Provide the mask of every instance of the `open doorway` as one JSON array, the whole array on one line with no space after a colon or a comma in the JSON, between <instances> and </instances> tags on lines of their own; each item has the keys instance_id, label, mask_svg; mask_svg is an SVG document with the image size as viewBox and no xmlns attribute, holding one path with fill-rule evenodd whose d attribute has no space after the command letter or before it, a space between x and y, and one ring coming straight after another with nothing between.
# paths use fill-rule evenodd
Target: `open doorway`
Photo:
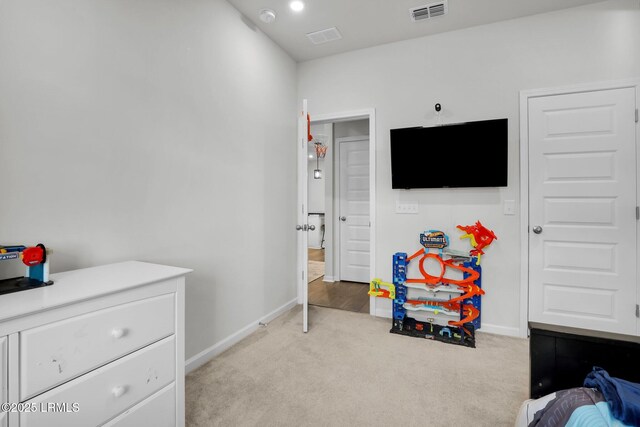
<instances>
[{"instance_id":1,"label":"open doorway","mask_svg":"<svg viewBox=\"0 0 640 427\"><path fill-rule=\"evenodd\" d=\"M371 221L370 150L370 118L359 118L313 122L310 129L314 140L309 144L308 179L309 244L308 253L308 290L309 304L363 313L371 313L368 283L372 276L370 261L372 252L370 234ZM322 155L323 149L317 145L326 147L326 154Z\"/></svg>"}]
</instances>

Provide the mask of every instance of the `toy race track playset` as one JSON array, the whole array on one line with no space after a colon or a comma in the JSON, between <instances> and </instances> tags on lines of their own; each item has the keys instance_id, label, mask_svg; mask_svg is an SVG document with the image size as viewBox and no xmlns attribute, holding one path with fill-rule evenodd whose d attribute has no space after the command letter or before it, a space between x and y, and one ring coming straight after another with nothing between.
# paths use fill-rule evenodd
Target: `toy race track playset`
<instances>
[{"instance_id":1,"label":"toy race track playset","mask_svg":"<svg viewBox=\"0 0 640 427\"><path fill-rule=\"evenodd\" d=\"M21 260L26 267L26 276L15 277L6 279L0 279L0 295L10 293L51 285L53 282L49 280L49 264L47 254L47 250L42 243L32 247L28 247L20 245L8 246L0 246L0 261Z\"/></svg>"},{"instance_id":2,"label":"toy race track playset","mask_svg":"<svg viewBox=\"0 0 640 427\"><path fill-rule=\"evenodd\" d=\"M497 238L493 231L489 230L479 222L470 226L456 226L465 233L461 238L468 238L473 249L468 253L448 249L449 239L445 232L434 230L426 231L420 235L420 242L423 247L411 256L400 252L393 255L393 284L377 279L371 280L369 295L377 297L391 299L393 303L393 322L390 332L403 335L426 338L475 348L475 332L480 326L481 296L485 293L480 285L482 272L480 261L483 250ZM418 268L422 278L407 278L409 264L419 257ZM438 266L440 270L435 274L428 273L425 265L427 261Z\"/></svg>"}]
</instances>

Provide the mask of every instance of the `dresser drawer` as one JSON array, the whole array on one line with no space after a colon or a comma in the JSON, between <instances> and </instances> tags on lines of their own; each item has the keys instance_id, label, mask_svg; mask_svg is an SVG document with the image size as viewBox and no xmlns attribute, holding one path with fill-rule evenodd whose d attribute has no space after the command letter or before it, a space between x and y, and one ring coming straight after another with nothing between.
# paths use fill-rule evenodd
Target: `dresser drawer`
<instances>
[{"instance_id":1,"label":"dresser drawer","mask_svg":"<svg viewBox=\"0 0 640 427\"><path fill-rule=\"evenodd\" d=\"M7 341L6 337L0 337L0 403L6 402L7 394L7 365L8 361L7 356Z\"/></svg>"},{"instance_id":2,"label":"dresser drawer","mask_svg":"<svg viewBox=\"0 0 640 427\"><path fill-rule=\"evenodd\" d=\"M165 427L175 427L176 423L175 401L176 397L175 392L175 382L168 386L138 404L104 425L103 427L138 427L142 426Z\"/></svg>"},{"instance_id":3,"label":"dresser drawer","mask_svg":"<svg viewBox=\"0 0 640 427\"><path fill-rule=\"evenodd\" d=\"M64 404L71 408L73 404L77 404L77 412L49 412L43 411L20 414L20 427L88 427L100 425L175 381L175 338L171 336L60 386L29 401L38 408L46 408L49 403Z\"/></svg>"},{"instance_id":4,"label":"dresser drawer","mask_svg":"<svg viewBox=\"0 0 640 427\"><path fill-rule=\"evenodd\" d=\"M24 331L20 333L20 390L21 402L27 399L158 340L173 334L175 327L175 304L174 293L160 296L108 308Z\"/></svg>"}]
</instances>

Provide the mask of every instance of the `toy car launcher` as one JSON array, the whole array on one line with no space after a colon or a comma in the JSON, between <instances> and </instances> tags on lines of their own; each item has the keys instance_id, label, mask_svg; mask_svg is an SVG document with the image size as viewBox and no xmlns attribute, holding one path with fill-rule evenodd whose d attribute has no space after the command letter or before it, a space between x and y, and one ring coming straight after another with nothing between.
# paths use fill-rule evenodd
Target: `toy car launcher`
<instances>
[{"instance_id":1,"label":"toy car launcher","mask_svg":"<svg viewBox=\"0 0 640 427\"><path fill-rule=\"evenodd\" d=\"M0 246L0 261L21 260L26 267L26 276L15 277L4 279L0 279L0 295L10 293L51 285L54 283L49 280L49 264L47 254L47 250L42 243L32 247L28 247L19 245L15 246Z\"/></svg>"},{"instance_id":2,"label":"toy car launcher","mask_svg":"<svg viewBox=\"0 0 640 427\"><path fill-rule=\"evenodd\" d=\"M493 232L487 229L478 221L474 226L456 227L467 233L460 238L469 238L473 249L468 253L448 249L450 239L443 231L429 230L420 235L420 242L423 247L411 256L400 252L393 255L393 283L384 282L380 279L373 279L370 284L369 295L393 300L393 320L391 333L436 340L475 348L475 332L480 326L481 296L485 294L481 286L481 277L480 256L485 253L481 251L497 238ZM408 277L409 267L416 263L421 277L415 278Z\"/></svg>"}]
</instances>

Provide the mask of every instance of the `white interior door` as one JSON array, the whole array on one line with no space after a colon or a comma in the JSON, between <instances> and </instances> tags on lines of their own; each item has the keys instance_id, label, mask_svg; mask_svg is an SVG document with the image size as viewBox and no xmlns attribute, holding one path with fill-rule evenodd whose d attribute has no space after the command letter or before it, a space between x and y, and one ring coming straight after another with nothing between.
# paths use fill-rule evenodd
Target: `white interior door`
<instances>
[{"instance_id":1,"label":"white interior door","mask_svg":"<svg viewBox=\"0 0 640 427\"><path fill-rule=\"evenodd\" d=\"M636 313L637 289L636 266L638 262L636 240L636 128L635 119L636 97L634 87L531 98L528 105L529 135L529 219L529 321L624 334L636 334Z\"/></svg>"},{"instance_id":2,"label":"white interior door","mask_svg":"<svg viewBox=\"0 0 640 427\"><path fill-rule=\"evenodd\" d=\"M370 189L369 180L369 137L352 137L339 139L339 203L340 245L340 280L347 281L368 283L370 279L370 214L369 193Z\"/></svg>"},{"instance_id":3,"label":"white interior door","mask_svg":"<svg viewBox=\"0 0 640 427\"><path fill-rule=\"evenodd\" d=\"M298 147L297 158L298 172L297 176L298 186L297 223L296 227L298 236L297 243L298 258L297 265L298 295L298 302L303 305L303 333L308 331L308 235L307 233L308 227L307 221L308 217L308 157L307 148L308 144L307 99L303 100L302 112L298 122Z\"/></svg>"}]
</instances>

